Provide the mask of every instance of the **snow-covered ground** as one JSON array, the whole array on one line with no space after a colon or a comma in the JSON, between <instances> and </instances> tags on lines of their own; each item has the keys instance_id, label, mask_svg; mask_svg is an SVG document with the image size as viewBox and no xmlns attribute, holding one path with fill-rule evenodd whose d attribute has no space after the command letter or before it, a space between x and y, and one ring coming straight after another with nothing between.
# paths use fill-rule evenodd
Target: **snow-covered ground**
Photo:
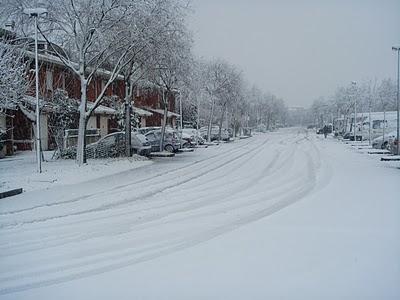
<instances>
[{"instance_id":1,"label":"snow-covered ground","mask_svg":"<svg viewBox=\"0 0 400 300\"><path fill-rule=\"evenodd\" d=\"M400 299L400 293L400 164L396 162L384 163L379 161L379 157L366 154L333 139L323 139L305 131L292 129L264 135L178 155L174 158L157 160L151 165L85 182L29 192L0 201L0 299L287 299Z\"/></svg>"},{"instance_id":2,"label":"snow-covered ground","mask_svg":"<svg viewBox=\"0 0 400 300\"><path fill-rule=\"evenodd\" d=\"M78 183L121 172L147 165L152 162L143 157L135 155L132 158L98 159L89 160L87 165L80 167L77 166L74 160L52 159L53 151L48 151L44 152L45 160L42 164L42 173L37 173L36 155L34 151L26 151L22 152L18 152L17 155L0 160L0 191L10 190L16 188L22 188L27 191L46 189L61 185Z\"/></svg>"}]
</instances>

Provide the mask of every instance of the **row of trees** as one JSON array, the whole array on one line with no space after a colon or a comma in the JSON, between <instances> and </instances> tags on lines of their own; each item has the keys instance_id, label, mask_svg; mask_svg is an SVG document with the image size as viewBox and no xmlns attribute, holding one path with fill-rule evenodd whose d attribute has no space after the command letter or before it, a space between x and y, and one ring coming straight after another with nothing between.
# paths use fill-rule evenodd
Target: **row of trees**
<instances>
[{"instance_id":1,"label":"row of trees","mask_svg":"<svg viewBox=\"0 0 400 300\"><path fill-rule=\"evenodd\" d=\"M79 124L78 129L77 162L81 166L85 161L85 135L87 123L94 110L105 101L106 91L116 79L125 81L125 119L127 150L129 155L132 96L136 87L143 85L155 87L161 94L161 104L164 109L163 136L167 119L168 102L179 96L185 113L188 118L196 117L197 125L207 122L210 134L212 124L218 123L221 131L224 121L228 127L252 126L264 123L270 128L277 122L284 122L285 108L283 102L272 95L263 93L256 88L249 89L241 71L234 66L220 59L216 59L208 61L197 59L192 55L192 38L185 21L189 12L188 3L182 0L47 0L40 3L49 11L45 16L41 16L38 28L41 37L45 39L53 52L58 58L80 81ZM3 22L11 20L15 21L17 36L31 36L34 30L32 21L23 11L30 4L23 0L4 0L1 12ZM92 105L88 106L87 94L90 83L99 72L105 73L108 79ZM14 80L1 90L18 91L16 84L27 79L23 72L23 59L15 59L19 53L13 49L14 65L22 66L15 70ZM20 99L24 91L20 91L13 98ZM2 95L2 99L9 99L9 95Z\"/></svg>"},{"instance_id":2,"label":"row of trees","mask_svg":"<svg viewBox=\"0 0 400 300\"><path fill-rule=\"evenodd\" d=\"M364 112L364 113L380 111L381 112L396 110L396 83L391 79L384 79L380 81L376 80L366 80L360 83L351 83L346 86L342 86L337 88L333 96L329 97L328 99L320 98L314 101L310 109L308 116L308 121L310 125L312 123L320 127L328 123L332 123L333 119L337 117L342 117L346 119L350 119L354 111L354 106L356 102L358 112Z\"/></svg>"},{"instance_id":3,"label":"row of trees","mask_svg":"<svg viewBox=\"0 0 400 300\"><path fill-rule=\"evenodd\" d=\"M287 109L282 99L279 99L271 93L266 93L255 86L250 86L245 79L241 70L222 59L217 59L207 60L201 59L193 62L190 74L187 78L182 89L183 107L183 111L185 119L200 126L207 126L208 133L207 136L210 137L211 128L213 124L218 125L220 137L222 128L229 128L233 130L234 134L238 134L240 130L246 127L255 127L260 126L268 130L275 128L279 124L286 124Z\"/></svg>"}]
</instances>

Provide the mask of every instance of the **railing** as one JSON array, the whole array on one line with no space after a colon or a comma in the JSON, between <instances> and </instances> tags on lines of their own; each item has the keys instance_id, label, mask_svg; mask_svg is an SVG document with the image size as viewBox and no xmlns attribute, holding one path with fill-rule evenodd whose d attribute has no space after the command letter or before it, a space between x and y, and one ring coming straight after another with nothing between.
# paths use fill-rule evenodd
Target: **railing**
<instances>
[{"instance_id":1,"label":"railing","mask_svg":"<svg viewBox=\"0 0 400 300\"><path fill-rule=\"evenodd\" d=\"M65 130L64 141L64 149L67 148L72 147L77 145L78 137L78 129L67 129L69 130ZM90 144L95 142L99 140L101 136L100 133L100 129L87 129L86 132L86 144Z\"/></svg>"}]
</instances>

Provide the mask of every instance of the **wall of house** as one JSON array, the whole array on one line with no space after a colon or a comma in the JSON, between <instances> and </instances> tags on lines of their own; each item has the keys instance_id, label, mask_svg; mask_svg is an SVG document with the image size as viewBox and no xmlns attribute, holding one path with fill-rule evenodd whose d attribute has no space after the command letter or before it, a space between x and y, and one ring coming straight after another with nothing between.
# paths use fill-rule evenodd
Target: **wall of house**
<instances>
[{"instance_id":1,"label":"wall of house","mask_svg":"<svg viewBox=\"0 0 400 300\"><path fill-rule=\"evenodd\" d=\"M40 94L44 99L51 100L55 90L57 89L61 89L65 90L70 98L79 100L81 93L80 81L77 75L63 65L58 65L47 62L39 62L39 88ZM94 101L101 92L107 81L107 80L100 76L98 76L93 78L88 88L87 95L89 101ZM110 96L115 95L122 99L124 98L125 89L123 80L117 80L107 88L105 95ZM29 72L29 79L31 83L28 94L34 97L35 93L35 72ZM35 69L34 60L31 59L29 69L34 70Z\"/></svg>"},{"instance_id":2,"label":"wall of house","mask_svg":"<svg viewBox=\"0 0 400 300\"><path fill-rule=\"evenodd\" d=\"M87 126L87 129L99 129L100 131L100 136L102 137L108 134L109 132L108 123L110 116L106 115L94 115L89 118Z\"/></svg>"},{"instance_id":3,"label":"wall of house","mask_svg":"<svg viewBox=\"0 0 400 300\"><path fill-rule=\"evenodd\" d=\"M9 112L13 114L14 118L8 118L7 128L13 128L13 130L9 132L9 138L11 138L11 133L12 135L18 150L32 150L33 144L32 128L32 124L20 110Z\"/></svg>"},{"instance_id":4,"label":"wall of house","mask_svg":"<svg viewBox=\"0 0 400 300\"><path fill-rule=\"evenodd\" d=\"M163 109L161 103L161 97L158 91L143 90L137 92L135 96L135 106L140 108L144 108ZM149 126L161 126L163 117L162 115L154 112L152 116L146 117L145 126L141 125L142 127ZM168 103L168 111L173 112L175 111L175 96L171 94ZM167 119L167 124L175 128L176 119L175 117Z\"/></svg>"},{"instance_id":5,"label":"wall of house","mask_svg":"<svg viewBox=\"0 0 400 300\"><path fill-rule=\"evenodd\" d=\"M100 118L100 133L102 137L108 134L109 133L108 130L108 121L109 117L105 115L101 115Z\"/></svg>"},{"instance_id":6,"label":"wall of house","mask_svg":"<svg viewBox=\"0 0 400 300\"><path fill-rule=\"evenodd\" d=\"M146 121L146 117L142 117L140 120L140 127L146 127L147 125Z\"/></svg>"},{"instance_id":7,"label":"wall of house","mask_svg":"<svg viewBox=\"0 0 400 300\"><path fill-rule=\"evenodd\" d=\"M87 129L97 129L97 120L95 115L92 115L89 119L87 123Z\"/></svg>"}]
</instances>

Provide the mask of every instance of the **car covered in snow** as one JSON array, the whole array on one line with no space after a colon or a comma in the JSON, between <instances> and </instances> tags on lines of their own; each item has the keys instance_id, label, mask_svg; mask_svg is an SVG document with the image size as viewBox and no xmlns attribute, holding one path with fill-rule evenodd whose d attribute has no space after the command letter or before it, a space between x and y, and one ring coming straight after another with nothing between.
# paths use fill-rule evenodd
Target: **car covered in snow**
<instances>
[{"instance_id":1,"label":"car covered in snow","mask_svg":"<svg viewBox=\"0 0 400 300\"><path fill-rule=\"evenodd\" d=\"M393 142L397 135L397 131L392 131L384 135L383 137L383 135L376 138L372 140L372 147L378 149L385 149L390 150L390 146Z\"/></svg>"},{"instance_id":2,"label":"car covered in snow","mask_svg":"<svg viewBox=\"0 0 400 300\"><path fill-rule=\"evenodd\" d=\"M396 137L391 141L389 146L388 147L388 148L394 156L395 155L400 155L400 153L397 153L397 149L398 145L400 142L397 138L397 134L396 133Z\"/></svg>"},{"instance_id":3,"label":"car covered in snow","mask_svg":"<svg viewBox=\"0 0 400 300\"><path fill-rule=\"evenodd\" d=\"M343 139L346 140L354 141L354 132L347 132L343 135ZM357 141L362 141L363 139L362 135L356 134L356 137Z\"/></svg>"},{"instance_id":4,"label":"car covered in snow","mask_svg":"<svg viewBox=\"0 0 400 300\"><path fill-rule=\"evenodd\" d=\"M200 133L200 132L193 128L183 128L182 131L182 138L184 141L190 145L195 145L196 143L200 144L204 144L205 140L202 137ZM183 147L185 148L185 143L183 143Z\"/></svg>"},{"instance_id":5,"label":"car covered in snow","mask_svg":"<svg viewBox=\"0 0 400 300\"><path fill-rule=\"evenodd\" d=\"M219 140L219 126L213 126L211 127L211 131L210 140L212 141ZM227 141L230 139L230 135L228 130L226 128L222 128L221 131L221 140L226 141ZM206 126L200 128L200 134L203 139L208 140L208 127Z\"/></svg>"},{"instance_id":6,"label":"car covered in snow","mask_svg":"<svg viewBox=\"0 0 400 300\"><path fill-rule=\"evenodd\" d=\"M86 146L86 153L88 158L116 157L125 154L125 132L116 132L107 135L102 138L96 142ZM149 155L151 152L151 146L149 142L144 135L137 133L131 133L131 147L132 153L145 156Z\"/></svg>"},{"instance_id":7,"label":"car covered in snow","mask_svg":"<svg viewBox=\"0 0 400 300\"><path fill-rule=\"evenodd\" d=\"M176 131L170 129L166 129L164 139L164 150L170 152L177 152L180 147L180 144L178 135ZM161 136L161 129L157 129L159 130L154 130L147 133L145 135L151 146L152 152L159 152L160 150Z\"/></svg>"}]
</instances>

